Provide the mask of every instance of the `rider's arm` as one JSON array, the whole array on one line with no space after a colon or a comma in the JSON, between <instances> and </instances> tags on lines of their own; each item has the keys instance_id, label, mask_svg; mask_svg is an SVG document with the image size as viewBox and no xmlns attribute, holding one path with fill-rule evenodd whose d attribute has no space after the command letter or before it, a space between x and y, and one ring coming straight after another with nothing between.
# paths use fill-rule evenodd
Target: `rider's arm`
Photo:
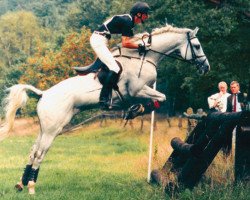
<instances>
[{"instance_id":1,"label":"rider's arm","mask_svg":"<svg viewBox=\"0 0 250 200\"><path fill-rule=\"evenodd\" d=\"M138 44L135 43L131 41L131 37L123 36L122 37L122 47L134 49L137 49L138 48Z\"/></svg>"}]
</instances>

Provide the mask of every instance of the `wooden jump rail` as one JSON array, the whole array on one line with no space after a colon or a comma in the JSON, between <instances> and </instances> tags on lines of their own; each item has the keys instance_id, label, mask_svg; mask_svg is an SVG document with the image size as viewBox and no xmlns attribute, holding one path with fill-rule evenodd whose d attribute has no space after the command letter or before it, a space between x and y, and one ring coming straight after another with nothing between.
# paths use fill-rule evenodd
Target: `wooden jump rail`
<instances>
[{"instance_id":1,"label":"wooden jump rail","mask_svg":"<svg viewBox=\"0 0 250 200\"><path fill-rule=\"evenodd\" d=\"M170 142L174 150L166 162L161 170L153 170L151 174L151 182L162 185L167 193L171 193L186 188L192 189L199 181L221 148L225 146L225 142L231 137L232 142L232 131L237 125L236 144L235 167L235 181L249 181L250 173L250 149L249 145L250 141L250 111L243 111L245 112L225 113L214 112L205 117L200 118L201 120L187 138L185 142L182 142L179 138L175 138ZM175 174L177 178L177 183L172 182L166 177L170 172Z\"/></svg>"}]
</instances>

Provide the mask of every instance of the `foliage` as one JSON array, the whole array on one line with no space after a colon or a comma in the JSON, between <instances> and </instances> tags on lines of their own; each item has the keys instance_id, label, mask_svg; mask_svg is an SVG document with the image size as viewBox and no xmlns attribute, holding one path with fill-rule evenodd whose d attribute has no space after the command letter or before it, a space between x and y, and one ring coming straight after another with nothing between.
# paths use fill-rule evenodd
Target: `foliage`
<instances>
[{"instance_id":1,"label":"foliage","mask_svg":"<svg viewBox=\"0 0 250 200\"><path fill-rule=\"evenodd\" d=\"M0 17L0 47L2 54L2 59L6 61L4 64L9 67L15 64L19 64L23 57L28 56L32 56L34 53L34 49L39 39L40 32L42 32L38 25L36 17L30 12L20 11L15 13L8 13Z\"/></svg>"},{"instance_id":2,"label":"foliage","mask_svg":"<svg viewBox=\"0 0 250 200\"><path fill-rule=\"evenodd\" d=\"M20 114L22 114L22 116L30 116L34 117L37 116L36 107L37 107L38 99L34 97L30 97L28 103L27 101L27 105L23 108L20 110Z\"/></svg>"},{"instance_id":3,"label":"foliage","mask_svg":"<svg viewBox=\"0 0 250 200\"><path fill-rule=\"evenodd\" d=\"M77 10L71 14L68 18L68 26L69 26L73 27L79 30L82 26L86 26L90 28L92 31L96 29L97 25L101 25L102 22L109 16L109 12L111 8L109 1L110 0L94 0L96 1L88 0L80 0L76 2L78 6L77 5L78 10Z\"/></svg>"},{"instance_id":4,"label":"foliage","mask_svg":"<svg viewBox=\"0 0 250 200\"><path fill-rule=\"evenodd\" d=\"M47 88L60 81L73 75L70 67L77 65L84 65L89 63L95 58L88 42L89 33L114 14L128 13L135 0L124 1L118 0L46 0L42 1L36 0L9 0L0 2L0 53L1 57L0 66L0 91L18 81L33 84L43 89ZM232 80L238 80L241 85L241 89L244 93L250 83L249 52L250 43L249 36L250 29L249 22L250 5L249 1L243 0L221 1L221 4L214 4L208 1L189 0L185 1L173 0L146 0L151 7L150 19L143 25L135 26L135 32L150 31L154 28L164 26L166 22L175 26L192 28L199 27L198 37L211 65L211 71L205 76L197 76L194 67L171 59L164 59L159 68L157 87L168 96L167 109L173 114L177 111L182 111L191 105L195 109L201 107L207 109L206 97L217 91L217 82L224 80L229 84Z\"/></svg>"},{"instance_id":5,"label":"foliage","mask_svg":"<svg viewBox=\"0 0 250 200\"><path fill-rule=\"evenodd\" d=\"M54 52L50 50L41 49L32 57L27 60L27 63L22 66L23 75L19 81L23 83L28 83L36 86L42 89L46 89L67 78L73 75L73 70L70 68L74 66L86 65L93 61L94 56L91 50L89 42L90 32L87 28L83 28L81 34L73 32L67 36L60 52Z\"/></svg>"}]
</instances>

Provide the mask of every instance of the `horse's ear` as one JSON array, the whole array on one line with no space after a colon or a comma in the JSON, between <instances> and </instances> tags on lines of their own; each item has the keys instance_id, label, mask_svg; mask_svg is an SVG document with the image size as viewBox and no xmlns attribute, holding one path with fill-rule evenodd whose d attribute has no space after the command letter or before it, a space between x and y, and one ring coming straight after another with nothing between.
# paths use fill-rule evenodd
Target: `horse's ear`
<instances>
[{"instance_id":1,"label":"horse's ear","mask_svg":"<svg viewBox=\"0 0 250 200\"><path fill-rule=\"evenodd\" d=\"M192 36L195 36L197 33L199 29L197 26L192 32Z\"/></svg>"}]
</instances>

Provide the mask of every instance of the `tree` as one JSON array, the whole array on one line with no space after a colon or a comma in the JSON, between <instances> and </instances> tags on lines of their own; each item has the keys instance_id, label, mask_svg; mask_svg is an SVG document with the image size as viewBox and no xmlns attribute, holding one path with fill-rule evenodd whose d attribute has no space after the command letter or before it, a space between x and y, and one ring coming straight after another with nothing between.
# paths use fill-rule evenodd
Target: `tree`
<instances>
[{"instance_id":1,"label":"tree","mask_svg":"<svg viewBox=\"0 0 250 200\"><path fill-rule=\"evenodd\" d=\"M47 89L52 86L61 81L73 75L73 71L71 68L74 66L86 65L91 63L94 59L94 55L90 47L89 38L91 33L89 29L83 28L80 34L75 32L68 35L65 40L62 47L61 51L55 52L51 50L45 51L47 50L42 49L32 57L28 58L27 63L22 66L22 70L24 73L20 80L23 83L28 83L36 86L41 89Z\"/></svg>"},{"instance_id":2,"label":"tree","mask_svg":"<svg viewBox=\"0 0 250 200\"><path fill-rule=\"evenodd\" d=\"M23 61L27 56L31 56L34 54L35 50L36 43L40 40L40 36L42 31L39 27L36 18L32 12L18 11L20 12L11 12L4 15L0 17L0 50L2 53L2 58L5 62L6 66L10 67L13 65Z\"/></svg>"},{"instance_id":3,"label":"tree","mask_svg":"<svg viewBox=\"0 0 250 200\"><path fill-rule=\"evenodd\" d=\"M81 29L81 27L85 26L89 28L93 31L94 30L100 25L102 24L107 17L109 17L111 8L111 4L109 0L94 0L96 1L88 0L79 0L76 5L77 5L77 8L73 9L73 10L69 15L67 21L67 23L68 27L72 27L74 30L79 29L77 30Z\"/></svg>"}]
</instances>

